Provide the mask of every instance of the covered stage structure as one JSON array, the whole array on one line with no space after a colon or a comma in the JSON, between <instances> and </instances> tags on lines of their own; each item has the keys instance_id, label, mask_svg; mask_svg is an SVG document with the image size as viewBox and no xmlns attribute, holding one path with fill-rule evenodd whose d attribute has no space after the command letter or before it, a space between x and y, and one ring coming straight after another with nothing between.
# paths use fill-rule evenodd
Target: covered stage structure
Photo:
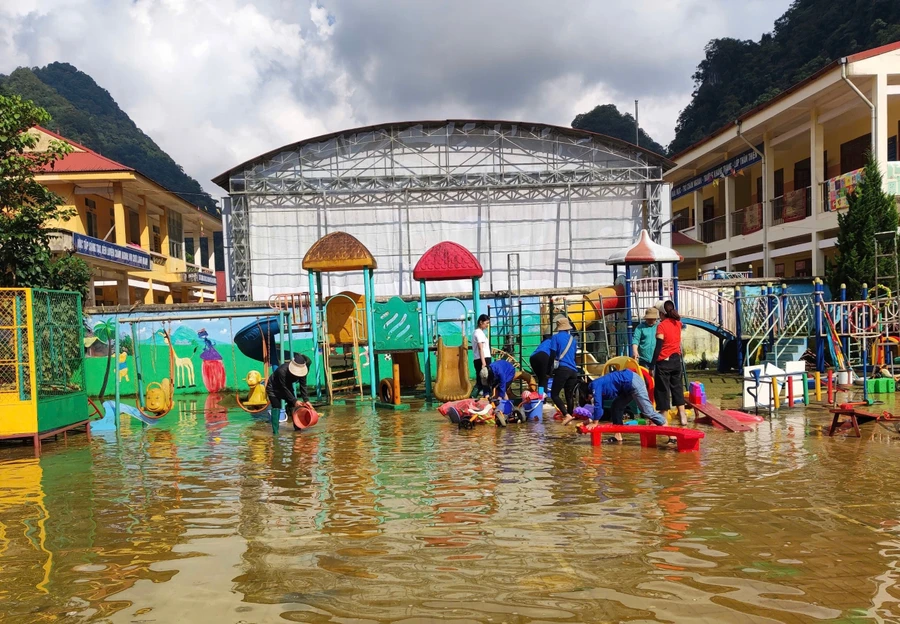
<instances>
[{"instance_id":1,"label":"covered stage structure","mask_svg":"<svg viewBox=\"0 0 900 624\"><path fill-rule=\"evenodd\" d=\"M605 260L612 251L630 246L642 228L647 228L654 240L669 246L670 194L664 189L663 172L672 165L667 159L621 140L579 130L536 123L481 120L446 120L392 123L353 129L301 141L259 156L229 170L213 180L229 193L224 206L231 294L234 300L265 300L271 295L301 290L305 282L300 261L314 242L330 232L344 231L358 238L378 260L374 289L377 295L417 295L413 265L426 250L442 241L455 241L470 250L484 267L483 287L488 291L595 286L613 281ZM324 286L327 295L358 286L355 274L330 273ZM442 292L465 291L467 283L441 282Z\"/></svg>"}]
</instances>

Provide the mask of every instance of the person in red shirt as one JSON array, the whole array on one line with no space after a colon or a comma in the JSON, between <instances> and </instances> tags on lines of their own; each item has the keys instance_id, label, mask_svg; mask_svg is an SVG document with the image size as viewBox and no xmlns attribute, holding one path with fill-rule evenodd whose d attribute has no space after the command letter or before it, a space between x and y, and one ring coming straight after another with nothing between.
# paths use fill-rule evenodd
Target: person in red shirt
<instances>
[{"instance_id":1,"label":"person in red shirt","mask_svg":"<svg viewBox=\"0 0 900 624\"><path fill-rule=\"evenodd\" d=\"M654 371L656 409L663 413L669 410L672 405L677 408L681 426L688 424L685 409L681 339L681 332L682 328L681 319L672 301L666 301L663 306L664 312L664 317L657 327L656 345L651 367Z\"/></svg>"}]
</instances>

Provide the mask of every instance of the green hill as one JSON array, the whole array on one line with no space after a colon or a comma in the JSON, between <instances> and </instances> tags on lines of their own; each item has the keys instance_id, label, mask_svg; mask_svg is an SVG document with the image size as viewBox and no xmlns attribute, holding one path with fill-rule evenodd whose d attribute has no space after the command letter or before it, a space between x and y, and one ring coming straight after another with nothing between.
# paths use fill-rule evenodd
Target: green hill
<instances>
[{"instance_id":1,"label":"green hill","mask_svg":"<svg viewBox=\"0 0 900 624\"><path fill-rule=\"evenodd\" d=\"M759 41L739 40L730 38L714 39L707 45L705 59L700 63L694 76L695 88L692 101L681 113L678 119L675 138L669 147L670 153L677 153L734 120L744 112L772 98L789 87L814 73L832 61L858 52L900 40L900 3L896 0L795 0L787 11L775 23L773 32L762 36Z\"/></svg>"},{"instance_id":2,"label":"green hill","mask_svg":"<svg viewBox=\"0 0 900 624\"><path fill-rule=\"evenodd\" d=\"M622 114L613 103L597 106L589 112L577 115L571 124L573 128L595 132L630 142L635 143L635 117L629 113ZM666 152L665 148L650 137L644 130L640 128L640 140L639 145L656 153L665 156Z\"/></svg>"},{"instance_id":3,"label":"green hill","mask_svg":"<svg viewBox=\"0 0 900 624\"><path fill-rule=\"evenodd\" d=\"M52 117L50 129L106 156L133 168L210 213L218 216L219 210L213 198L147 135L138 128L107 91L101 87L89 76L69 64L56 62L41 68L18 68L8 76L0 75L0 92L14 93L31 100L48 111Z\"/></svg>"}]
</instances>

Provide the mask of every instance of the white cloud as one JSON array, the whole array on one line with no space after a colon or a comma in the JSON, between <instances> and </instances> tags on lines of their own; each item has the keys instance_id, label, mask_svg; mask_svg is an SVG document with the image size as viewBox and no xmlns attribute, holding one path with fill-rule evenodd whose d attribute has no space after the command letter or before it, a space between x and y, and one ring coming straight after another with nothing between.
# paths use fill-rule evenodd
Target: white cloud
<instances>
[{"instance_id":1,"label":"white cloud","mask_svg":"<svg viewBox=\"0 0 900 624\"><path fill-rule=\"evenodd\" d=\"M0 72L57 61L69 62L92 76L159 145L215 195L223 194L209 178L255 155L321 133L386 121L459 117L518 119L568 125L576 114L609 101L628 111L641 99L641 124L662 144L673 139L675 119L690 97L692 73L709 38L727 36L757 39L787 7L790 0L633 0L627 4L591 1L552 3L541 0L458 0L450 4L410 0L302 0L142 0L133 3L104 0L19 0L0 4Z\"/></svg>"}]
</instances>

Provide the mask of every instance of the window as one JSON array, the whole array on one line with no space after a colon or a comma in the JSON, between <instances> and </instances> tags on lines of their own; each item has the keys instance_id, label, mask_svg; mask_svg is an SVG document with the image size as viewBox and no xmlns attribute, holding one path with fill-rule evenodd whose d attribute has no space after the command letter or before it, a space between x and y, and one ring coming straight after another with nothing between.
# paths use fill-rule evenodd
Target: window
<instances>
[{"instance_id":1,"label":"window","mask_svg":"<svg viewBox=\"0 0 900 624\"><path fill-rule=\"evenodd\" d=\"M762 203L766 200L763 196L763 178L759 176L756 180L756 203Z\"/></svg>"},{"instance_id":2,"label":"window","mask_svg":"<svg viewBox=\"0 0 900 624\"><path fill-rule=\"evenodd\" d=\"M135 245L140 245L140 225L138 216L136 213L129 211L128 216L129 239L128 242Z\"/></svg>"},{"instance_id":3,"label":"window","mask_svg":"<svg viewBox=\"0 0 900 624\"><path fill-rule=\"evenodd\" d=\"M811 277L811 260L807 259L795 261L794 266L794 277Z\"/></svg>"},{"instance_id":4,"label":"window","mask_svg":"<svg viewBox=\"0 0 900 624\"><path fill-rule=\"evenodd\" d=\"M86 233L88 236L96 238L98 236L97 217L94 212L90 211L86 213Z\"/></svg>"},{"instance_id":5,"label":"window","mask_svg":"<svg viewBox=\"0 0 900 624\"><path fill-rule=\"evenodd\" d=\"M863 168L865 165L867 151L871 149L871 134L866 134L841 145L841 174Z\"/></svg>"},{"instance_id":6,"label":"window","mask_svg":"<svg viewBox=\"0 0 900 624\"><path fill-rule=\"evenodd\" d=\"M785 265L782 263L778 264L775 264L774 270L775 272L775 277L778 278L782 278L785 276L784 272L785 268L784 270Z\"/></svg>"},{"instance_id":7,"label":"window","mask_svg":"<svg viewBox=\"0 0 900 624\"><path fill-rule=\"evenodd\" d=\"M773 197L776 198L782 197L784 194L784 169L779 169L774 172L774 192Z\"/></svg>"},{"instance_id":8,"label":"window","mask_svg":"<svg viewBox=\"0 0 900 624\"><path fill-rule=\"evenodd\" d=\"M181 258L183 253L183 224L182 215L176 212L170 211L168 217L169 256Z\"/></svg>"},{"instance_id":9,"label":"window","mask_svg":"<svg viewBox=\"0 0 900 624\"><path fill-rule=\"evenodd\" d=\"M84 199L86 211L86 235L97 238L98 234L98 225L96 212L96 202L88 197Z\"/></svg>"},{"instance_id":10,"label":"window","mask_svg":"<svg viewBox=\"0 0 900 624\"><path fill-rule=\"evenodd\" d=\"M152 228L151 247L151 251L157 253L161 253L161 241L160 226L154 225Z\"/></svg>"}]
</instances>

